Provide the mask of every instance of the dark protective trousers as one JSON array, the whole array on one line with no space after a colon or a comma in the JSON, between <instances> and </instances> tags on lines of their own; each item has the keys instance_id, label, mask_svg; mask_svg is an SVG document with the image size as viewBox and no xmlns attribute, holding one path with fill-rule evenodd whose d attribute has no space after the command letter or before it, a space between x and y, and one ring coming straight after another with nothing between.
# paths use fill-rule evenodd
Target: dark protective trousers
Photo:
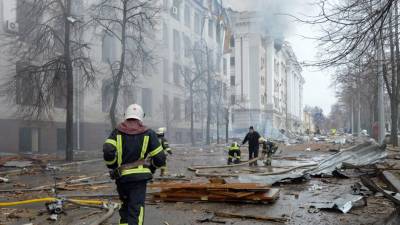
<instances>
[{"instance_id":1,"label":"dark protective trousers","mask_svg":"<svg viewBox=\"0 0 400 225\"><path fill-rule=\"evenodd\" d=\"M254 159L252 158L256 158L258 157L259 147L260 146L249 146L249 160ZM257 166L257 162L253 162L253 163L248 164L251 166Z\"/></svg>"},{"instance_id":2,"label":"dark protective trousers","mask_svg":"<svg viewBox=\"0 0 400 225\"><path fill-rule=\"evenodd\" d=\"M229 150L228 161L228 165L232 163L232 162L238 164L236 163L240 163L241 155L241 151L239 150Z\"/></svg>"},{"instance_id":3,"label":"dark protective trousers","mask_svg":"<svg viewBox=\"0 0 400 225\"><path fill-rule=\"evenodd\" d=\"M143 225L144 217L144 208L145 202L147 181L146 180L142 181L127 183L117 183L117 189L119 197L122 202L121 207L119 211L120 217L120 225Z\"/></svg>"}]
</instances>

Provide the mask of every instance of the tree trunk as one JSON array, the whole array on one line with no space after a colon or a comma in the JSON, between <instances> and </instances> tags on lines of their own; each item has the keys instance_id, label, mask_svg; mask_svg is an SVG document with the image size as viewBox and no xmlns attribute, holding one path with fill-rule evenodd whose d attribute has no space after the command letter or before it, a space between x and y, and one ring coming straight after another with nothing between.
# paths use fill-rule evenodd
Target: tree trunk
<instances>
[{"instance_id":1,"label":"tree trunk","mask_svg":"<svg viewBox=\"0 0 400 225\"><path fill-rule=\"evenodd\" d=\"M73 90L74 90L72 60L71 61L70 42L70 23L67 18L69 16L71 9L71 0L66 0L65 10L66 10L64 18L64 26L65 31L64 36L64 60L66 72L67 86L66 101L67 99L66 108L66 161L73 161L73 110L74 112L73 99L74 95Z\"/></svg>"},{"instance_id":2,"label":"tree trunk","mask_svg":"<svg viewBox=\"0 0 400 225\"><path fill-rule=\"evenodd\" d=\"M126 43L126 34L127 12L127 3L125 2L123 6L123 16L121 28L121 33L121 56L119 64L119 67L117 75L113 79L113 98L109 113L111 126L111 129L115 129L117 125L116 112L116 108L118 100L120 90L120 86L121 82L124 72L125 65Z\"/></svg>"},{"instance_id":3,"label":"tree trunk","mask_svg":"<svg viewBox=\"0 0 400 225\"><path fill-rule=\"evenodd\" d=\"M190 133L191 143L193 147L195 145L194 132L194 110L193 93L193 88L191 85L190 90Z\"/></svg>"},{"instance_id":4,"label":"tree trunk","mask_svg":"<svg viewBox=\"0 0 400 225\"><path fill-rule=\"evenodd\" d=\"M212 90L211 83L211 78L210 63L209 56L208 47L206 47L207 61L207 112L206 131L206 144L208 145L211 143L210 136L211 115L211 94Z\"/></svg>"},{"instance_id":5,"label":"tree trunk","mask_svg":"<svg viewBox=\"0 0 400 225\"><path fill-rule=\"evenodd\" d=\"M397 126L398 108L398 100L396 99L392 99L391 104L391 142L393 146L398 146L398 138L397 131L398 127Z\"/></svg>"},{"instance_id":6,"label":"tree trunk","mask_svg":"<svg viewBox=\"0 0 400 225\"><path fill-rule=\"evenodd\" d=\"M392 108L397 107L390 113L392 113L391 118L392 116L392 124L391 135L392 143L394 146L398 146L398 139L397 135L398 125L397 127L398 121L398 115L399 96L400 76L400 54L399 39L398 10L398 3L396 0L394 4L395 6L395 15L394 19L395 27L395 36L394 40L396 49L395 60L397 65L396 68L396 73L395 78L396 76L396 82L394 85L395 88L392 91L393 96L395 100L395 104ZM395 124L395 126L392 125Z\"/></svg>"},{"instance_id":7,"label":"tree trunk","mask_svg":"<svg viewBox=\"0 0 400 225\"><path fill-rule=\"evenodd\" d=\"M216 136L217 134L217 144L221 143L220 142L219 129L220 122L219 124L219 110L217 110L216 117L217 132ZM218 106L217 109L219 108Z\"/></svg>"},{"instance_id":8,"label":"tree trunk","mask_svg":"<svg viewBox=\"0 0 400 225\"><path fill-rule=\"evenodd\" d=\"M226 122L225 127L225 142L228 143L229 141L229 109L228 107L225 111L225 124Z\"/></svg>"}]
</instances>

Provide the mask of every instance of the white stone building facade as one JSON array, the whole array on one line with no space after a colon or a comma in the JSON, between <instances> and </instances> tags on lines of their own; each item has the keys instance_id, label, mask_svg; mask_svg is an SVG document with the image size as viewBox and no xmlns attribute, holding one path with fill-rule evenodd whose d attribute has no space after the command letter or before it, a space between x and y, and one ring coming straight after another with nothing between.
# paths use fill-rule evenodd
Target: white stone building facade
<instances>
[{"instance_id":1,"label":"white stone building facade","mask_svg":"<svg viewBox=\"0 0 400 225\"><path fill-rule=\"evenodd\" d=\"M282 129L294 132L301 132L302 128L301 124L302 118L302 91L304 80L301 74L301 68L293 51L289 43L285 42L280 39L271 37L263 26L263 18L254 12L231 12L230 15L231 22L230 37L230 45L225 47L225 62L227 74L230 78L231 92L231 123L230 128L234 137L240 137L246 132L249 126L253 126L261 133L267 136L276 136L277 132Z\"/></svg>"}]
</instances>

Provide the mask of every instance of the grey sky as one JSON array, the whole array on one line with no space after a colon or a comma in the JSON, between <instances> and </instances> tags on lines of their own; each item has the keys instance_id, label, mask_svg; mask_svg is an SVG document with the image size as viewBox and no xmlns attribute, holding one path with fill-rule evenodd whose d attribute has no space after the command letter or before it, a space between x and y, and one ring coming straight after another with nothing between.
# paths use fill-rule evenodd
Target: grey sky
<instances>
[{"instance_id":1,"label":"grey sky","mask_svg":"<svg viewBox=\"0 0 400 225\"><path fill-rule=\"evenodd\" d=\"M280 24L284 22L288 24L283 29L286 40L290 42L300 62L309 61L315 61L315 57L317 53L316 43L312 39L303 38L303 36L309 37L313 35L313 28L309 25L297 23L293 19L283 15L275 15L278 14L290 14L300 16L305 14L310 15L310 14L314 15L318 12L316 8L309 3L313 0L223 0L223 3L231 7L236 10L262 10L268 14L272 14L276 17ZM319 71L315 68L303 68L303 75L306 81L304 88L304 105L317 106L321 107L327 116L330 111L331 105L335 103L336 101L334 88L330 88L331 82L331 78L328 72L324 71Z\"/></svg>"}]
</instances>

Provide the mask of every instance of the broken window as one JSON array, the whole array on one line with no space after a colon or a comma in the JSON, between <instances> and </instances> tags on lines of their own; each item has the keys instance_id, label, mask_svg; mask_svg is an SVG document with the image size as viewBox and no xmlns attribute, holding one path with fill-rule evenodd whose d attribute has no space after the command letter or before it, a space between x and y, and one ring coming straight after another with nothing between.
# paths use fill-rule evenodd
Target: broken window
<instances>
[{"instance_id":1,"label":"broken window","mask_svg":"<svg viewBox=\"0 0 400 225\"><path fill-rule=\"evenodd\" d=\"M191 53L190 55L191 51L191 45L189 37L188 38L185 34L183 38L184 40L184 53L185 57L190 57Z\"/></svg>"},{"instance_id":2,"label":"broken window","mask_svg":"<svg viewBox=\"0 0 400 225\"><path fill-rule=\"evenodd\" d=\"M233 57L230 57L230 64L231 66L235 66L235 57L231 56Z\"/></svg>"},{"instance_id":3,"label":"broken window","mask_svg":"<svg viewBox=\"0 0 400 225\"><path fill-rule=\"evenodd\" d=\"M17 63L16 66L16 103L22 105L34 105L38 100L38 95L39 91L36 85L38 81L37 76L33 70L32 66L23 65L23 63Z\"/></svg>"},{"instance_id":4,"label":"broken window","mask_svg":"<svg viewBox=\"0 0 400 225\"><path fill-rule=\"evenodd\" d=\"M112 63L116 61L116 51L115 40L113 36L109 33L106 31L104 31L104 34L102 40L102 62L107 63Z\"/></svg>"},{"instance_id":5,"label":"broken window","mask_svg":"<svg viewBox=\"0 0 400 225\"><path fill-rule=\"evenodd\" d=\"M163 59L163 76L164 82L169 82L169 63L168 59L164 58Z\"/></svg>"},{"instance_id":6,"label":"broken window","mask_svg":"<svg viewBox=\"0 0 400 225\"><path fill-rule=\"evenodd\" d=\"M227 60L225 57L223 60L223 71L224 75L227 75Z\"/></svg>"},{"instance_id":7,"label":"broken window","mask_svg":"<svg viewBox=\"0 0 400 225\"><path fill-rule=\"evenodd\" d=\"M164 22L163 25L163 43L167 45L168 47L169 43L169 32L167 24Z\"/></svg>"},{"instance_id":8,"label":"broken window","mask_svg":"<svg viewBox=\"0 0 400 225\"><path fill-rule=\"evenodd\" d=\"M8 26L9 31L16 32L20 33L22 39L29 38L29 37L24 35L29 35L29 34L38 22L40 15L39 13L33 13L38 11L38 7L35 7L35 5L32 1L28 0L19 0L17 1L16 14L16 21L18 25L14 27L17 30L10 30L10 23ZM11 22L13 21L9 21L7 22Z\"/></svg>"},{"instance_id":9,"label":"broken window","mask_svg":"<svg viewBox=\"0 0 400 225\"><path fill-rule=\"evenodd\" d=\"M191 78L191 70L187 67L184 68L184 74L186 80L187 78L188 82ZM186 82L185 79L184 82Z\"/></svg>"},{"instance_id":10,"label":"broken window","mask_svg":"<svg viewBox=\"0 0 400 225\"><path fill-rule=\"evenodd\" d=\"M178 31L174 29L173 34L173 47L175 54L179 55L180 54L181 46L180 35Z\"/></svg>"},{"instance_id":11,"label":"broken window","mask_svg":"<svg viewBox=\"0 0 400 225\"><path fill-rule=\"evenodd\" d=\"M222 27L220 23L218 22L217 21L216 30L216 39L217 43L221 43L221 37L222 39L221 35L221 31Z\"/></svg>"},{"instance_id":12,"label":"broken window","mask_svg":"<svg viewBox=\"0 0 400 225\"><path fill-rule=\"evenodd\" d=\"M113 80L111 79L106 79L102 81L102 112L108 112L110 108L112 102L113 96L113 88L114 90L113 84Z\"/></svg>"},{"instance_id":13,"label":"broken window","mask_svg":"<svg viewBox=\"0 0 400 225\"><path fill-rule=\"evenodd\" d=\"M186 121L190 121L191 117L191 103L190 99L186 99L188 100L185 100L185 119Z\"/></svg>"},{"instance_id":14,"label":"broken window","mask_svg":"<svg viewBox=\"0 0 400 225\"><path fill-rule=\"evenodd\" d=\"M231 35L230 40L230 47L235 47L235 42L234 35Z\"/></svg>"},{"instance_id":15,"label":"broken window","mask_svg":"<svg viewBox=\"0 0 400 225\"><path fill-rule=\"evenodd\" d=\"M174 110L174 120L179 121L181 118L181 103L179 98L175 97L174 98L173 102Z\"/></svg>"},{"instance_id":16,"label":"broken window","mask_svg":"<svg viewBox=\"0 0 400 225\"><path fill-rule=\"evenodd\" d=\"M212 20L210 19L209 18L208 25L208 34L210 38L213 38L214 32L214 24Z\"/></svg>"},{"instance_id":17,"label":"broken window","mask_svg":"<svg viewBox=\"0 0 400 225\"><path fill-rule=\"evenodd\" d=\"M221 57L219 53L216 53L215 59L217 60L215 62L216 72L220 73L221 71Z\"/></svg>"},{"instance_id":18,"label":"broken window","mask_svg":"<svg viewBox=\"0 0 400 225\"><path fill-rule=\"evenodd\" d=\"M66 129L64 128L57 128L57 150L60 151L65 151L66 147Z\"/></svg>"},{"instance_id":19,"label":"broken window","mask_svg":"<svg viewBox=\"0 0 400 225\"><path fill-rule=\"evenodd\" d=\"M144 112L147 116L152 116L152 90L149 88L143 88L142 91L142 105Z\"/></svg>"},{"instance_id":20,"label":"broken window","mask_svg":"<svg viewBox=\"0 0 400 225\"><path fill-rule=\"evenodd\" d=\"M200 34L201 34L201 25L200 16L198 12L195 12L194 17L194 29L195 33Z\"/></svg>"},{"instance_id":21,"label":"broken window","mask_svg":"<svg viewBox=\"0 0 400 225\"><path fill-rule=\"evenodd\" d=\"M230 84L231 86L235 86L235 76L230 76Z\"/></svg>"},{"instance_id":22,"label":"broken window","mask_svg":"<svg viewBox=\"0 0 400 225\"><path fill-rule=\"evenodd\" d=\"M19 151L22 152L39 152L40 145L40 139L39 141L40 135L40 129L38 128L24 127L20 127L19 130Z\"/></svg>"},{"instance_id":23,"label":"broken window","mask_svg":"<svg viewBox=\"0 0 400 225\"><path fill-rule=\"evenodd\" d=\"M54 93L54 107L59 108L66 108L67 102L67 83L66 74L64 71L60 71L60 70L55 72L54 83L56 87Z\"/></svg>"},{"instance_id":24,"label":"broken window","mask_svg":"<svg viewBox=\"0 0 400 225\"><path fill-rule=\"evenodd\" d=\"M176 85L180 85L180 79L181 73L180 75L181 70L180 72L181 69L179 64L178 63L174 63L173 66L173 71L174 75L173 79L174 77L174 82Z\"/></svg>"},{"instance_id":25,"label":"broken window","mask_svg":"<svg viewBox=\"0 0 400 225\"><path fill-rule=\"evenodd\" d=\"M181 0L173 0L173 3L171 9L171 13L172 17L178 20L180 20L180 8Z\"/></svg>"},{"instance_id":26,"label":"broken window","mask_svg":"<svg viewBox=\"0 0 400 225\"><path fill-rule=\"evenodd\" d=\"M184 15L184 20L185 24L189 29L191 26L191 20L190 9L189 5L186 4L185 6Z\"/></svg>"}]
</instances>

